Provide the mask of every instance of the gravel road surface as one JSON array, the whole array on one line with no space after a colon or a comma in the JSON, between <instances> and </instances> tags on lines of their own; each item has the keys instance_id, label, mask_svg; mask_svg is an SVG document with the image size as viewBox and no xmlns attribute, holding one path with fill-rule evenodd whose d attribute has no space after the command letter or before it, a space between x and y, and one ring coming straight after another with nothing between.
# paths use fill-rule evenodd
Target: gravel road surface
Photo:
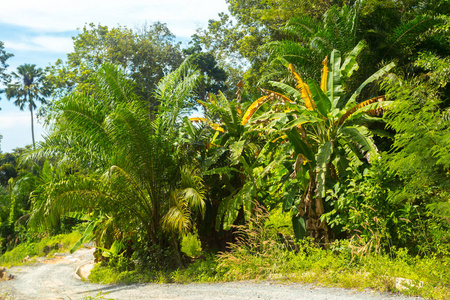
<instances>
[{"instance_id":1,"label":"gravel road surface","mask_svg":"<svg viewBox=\"0 0 450 300\"><path fill-rule=\"evenodd\" d=\"M348 289L320 287L307 284L283 284L271 282L240 282L205 284L148 284L122 285L108 285L92 284L82 281L75 273L77 268L93 261L93 249L83 249L76 251L73 255L65 254L57 255L54 259L43 261L30 266L14 267L8 271L16 276L13 280L0 282L0 299L12 299L16 300L29 299L84 299L88 296L95 296L101 291L105 299L222 299L237 299L241 300L260 299L304 300L358 300L374 300L387 299L404 300L421 299L371 291L362 292Z\"/></svg>"}]
</instances>

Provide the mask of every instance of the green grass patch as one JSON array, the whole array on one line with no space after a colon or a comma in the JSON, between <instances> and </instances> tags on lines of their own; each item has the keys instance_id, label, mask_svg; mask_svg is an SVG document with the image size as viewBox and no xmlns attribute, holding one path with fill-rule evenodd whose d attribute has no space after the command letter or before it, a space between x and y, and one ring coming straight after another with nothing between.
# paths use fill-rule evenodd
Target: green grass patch
<instances>
[{"instance_id":1,"label":"green grass patch","mask_svg":"<svg viewBox=\"0 0 450 300\"><path fill-rule=\"evenodd\" d=\"M337 241L325 249L318 246L311 240L305 239L293 246L278 235L280 227L276 228L270 221L266 223L256 222L242 226L236 226L238 237L236 243L230 244L227 251L216 255L206 253L192 260L185 268L162 272L143 270L121 272L118 268L99 266L94 269L89 278L92 282L113 283L152 282L160 283L173 282L180 283L255 280L271 280L283 282L293 282L310 283L336 287L361 289L373 289L384 292L391 292L434 299L447 299L450 294L450 254L444 250L427 257L416 257L409 255L407 249L390 248L389 254L359 251L347 241ZM284 234L291 233L287 230Z\"/></svg>"},{"instance_id":2,"label":"green grass patch","mask_svg":"<svg viewBox=\"0 0 450 300\"><path fill-rule=\"evenodd\" d=\"M157 283L167 283L172 282L170 278L170 272L156 271L145 270L119 271L116 268L108 266L104 266L99 263L94 268L91 272L88 279L91 283L112 284L116 284L118 283L123 284L146 283L150 282Z\"/></svg>"},{"instance_id":3,"label":"green grass patch","mask_svg":"<svg viewBox=\"0 0 450 300\"><path fill-rule=\"evenodd\" d=\"M349 251L339 251L327 250L305 244L300 246L299 253L290 252L275 249L271 252L251 252L243 248L219 256L219 272L225 280L275 280L321 284L327 286L362 289L368 288L388 292L397 292L412 296L420 296L433 299L446 299L450 293L450 257L432 257L423 258L408 256L405 250L401 249L390 255L372 255L356 259L350 255Z\"/></svg>"},{"instance_id":4,"label":"green grass patch","mask_svg":"<svg viewBox=\"0 0 450 300\"><path fill-rule=\"evenodd\" d=\"M35 261L36 257L41 257L50 256L58 252L66 252L81 238L81 234L77 232L73 232L68 234L62 234L54 236L46 237L37 242L29 242L23 243L11 250L6 252L0 256L0 266L7 266L28 264ZM24 259L28 257L25 261Z\"/></svg>"},{"instance_id":5,"label":"green grass patch","mask_svg":"<svg viewBox=\"0 0 450 300\"><path fill-rule=\"evenodd\" d=\"M299 252L288 251L280 247L264 253L252 252L247 249L236 250L218 255L207 255L203 258L195 260L184 268L171 271L148 271L144 270L119 272L114 268L97 265L91 273L89 281L99 283L121 283L128 284L140 282L167 283L215 282L250 280L272 280L280 282L295 282L319 284L327 286L359 289L372 289L384 292L391 292L434 299L447 299L450 292L450 257L440 258L434 257L424 258L407 256L404 250L396 250L395 257L387 255L373 255L357 259L352 258L351 253L340 246L341 251L323 249L304 243L300 248Z\"/></svg>"},{"instance_id":6,"label":"green grass patch","mask_svg":"<svg viewBox=\"0 0 450 300\"><path fill-rule=\"evenodd\" d=\"M207 255L206 257L196 259L184 268L170 271L157 271L145 269L120 272L117 268L100 264L97 264L91 272L88 279L91 283L114 284L118 283L125 284L129 284L146 282L159 283L181 283L204 282L217 282L224 281L222 274L218 273L218 259L213 255Z\"/></svg>"}]
</instances>

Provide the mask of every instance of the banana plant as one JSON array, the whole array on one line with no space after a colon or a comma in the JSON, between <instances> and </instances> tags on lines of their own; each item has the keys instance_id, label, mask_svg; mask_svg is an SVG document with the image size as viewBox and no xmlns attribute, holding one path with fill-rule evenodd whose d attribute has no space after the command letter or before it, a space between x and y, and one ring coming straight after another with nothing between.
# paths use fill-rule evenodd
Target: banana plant
<instances>
[{"instance_id":1,"label":"banana plant","mask_svg":"<svg viewBox=\"0 0 450 300\"><path fill-rule=\"evenodd\" d=\"M246 219L251 216L255 203L269 196L272 183L267 182L267 174L277 167L283 156L275 156L274 145L266 136L261 136L258 131L251 130L251 126L242 123L243 118L240 104L236 101L230 101L221 93L217 96L212 96L208 101L200 102L206 109L206 119L192 118L191 122L201 122L216 130L208 144L209 148L202 158L201 167L204 176L211 176L218 179L210 182L210 189L217 192L211 197L215 202L215 228L218 232L222 229L229 230L236 221L242 210L242 216ZM188 125L186 131L195 132Z\"/></svg>"},{"instance_id":2,"label":"banana plant","mask_svg":"<svg viewBox=\"0 0 450 300\"><path fill-rule=\"evenodd\" d=\"M324 212L333 208L324 203L327 187L344 177L350 160L369 161L377 157L377 149L364 122L375 118L392 103L380 95L364 101L359 101L360 94L364 87L380 78L394 67L393 63L385 66L368 78L351 94L345 92L344 82L358 69L357 56L365 45L361 42L342 60L339 50L333 50L329 58L324 59L320 84L310 79L305 82L290 64L289 69L296 82L295 88L281 82L270 82L282 92L261 89L265 95L255 101L247 110L242 121L244 125L248 123L262 132L278 132L278 137L274 142L280 145L287 143L291 146L292 166L290 175L292 180L286 181L283 199L283 209L293 211L293 224L297 239L308 235L319 241L328 242L333 235L322 216ZM271 108L265 113L257 117L256 112L262 106Z\"/></svg>"}]
</instances>

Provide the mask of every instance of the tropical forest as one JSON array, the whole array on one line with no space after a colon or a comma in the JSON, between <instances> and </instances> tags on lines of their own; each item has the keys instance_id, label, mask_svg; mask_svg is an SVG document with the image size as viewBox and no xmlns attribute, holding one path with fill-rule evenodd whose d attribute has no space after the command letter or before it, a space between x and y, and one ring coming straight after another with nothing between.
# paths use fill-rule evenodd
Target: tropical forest
<instances>
[{"instance_id":1,"label":"tropical forest","mask_svg":"<svg viewBox=\"0 0 450 300\"><path fill-rule=\"evenodd\" d=\"M32 131L37 118L48 130L43 140L31 140L28 146L0 153L0 266L26 265L57 252L74 252L88 245L94 248L95 265L86 280L103 284L222 282L251 280L311 283L326 286L372 290L433 299L450 299L450 2L446 0L226 0L229 11L219 14L191 37L187 47L182 45L164 22L152 22L136 30L122 25L111 27L93 23L87 24L72 38L74 51L45 68L39 68L31 61L7 72L8 60L13 56L0 40L0 80L3 84L0 106L8 100L29 113Z\"/></svg>"}]
</instances>

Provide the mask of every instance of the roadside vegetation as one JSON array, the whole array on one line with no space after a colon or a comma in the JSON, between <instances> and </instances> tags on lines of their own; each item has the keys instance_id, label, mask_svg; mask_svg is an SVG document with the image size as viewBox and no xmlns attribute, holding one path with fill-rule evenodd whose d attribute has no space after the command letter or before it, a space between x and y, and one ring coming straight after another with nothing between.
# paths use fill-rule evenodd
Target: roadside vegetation
<instances>
[{"instance_id":1,"label":"roadside vegetation","mask_svg":"<svg viewBox=\"0 0 450 300\"><path fill-rule=\"evenodd\" d=\"M370 288L444 300L450 292L450 177L449 57L449 1L327 1L269 1L262 7L259 1L228 0L231 15L222 14L193 36L189 47L183 50L165 25L157 22L137 32L124 27L86 26L74 39L74 52L39 73L39 85L20 102L38 100L44 104L38 112L48 125L49 133L44 142L9 153L0 153L0 264L13 264L64 244L74 251L90 240L96 244L96 266L89 278L93 282L113 283L154 282L211 282L235 280L275 280L317 283L339 287ZM5 97L18 100L20 83L7 84ZM0 56L3 66L9 57L0 42ZM11 76L3 73L1 78L7 83ZM35 67L20 68L21 74ZM44 101L37 95L51 95ZM191 116L196 109L201 116Z\"/></svg>"},{"instance_id":2,"label":"roadside vegetation","mask_svg":"<svg viewBox=\"0 0 450 300\"><path fill-rule=\"evenodd\" d=\"M81 233L74 231L69 234L61 234L45 237L37 238L34 240L30 239L20 244L11 250L3 253L0 259L0 265L9 267L18 265L35 263L37 258L47 257L51 259L55 253L63 253L69 251L81 237Z\"/></svg>"}]
</instances>

